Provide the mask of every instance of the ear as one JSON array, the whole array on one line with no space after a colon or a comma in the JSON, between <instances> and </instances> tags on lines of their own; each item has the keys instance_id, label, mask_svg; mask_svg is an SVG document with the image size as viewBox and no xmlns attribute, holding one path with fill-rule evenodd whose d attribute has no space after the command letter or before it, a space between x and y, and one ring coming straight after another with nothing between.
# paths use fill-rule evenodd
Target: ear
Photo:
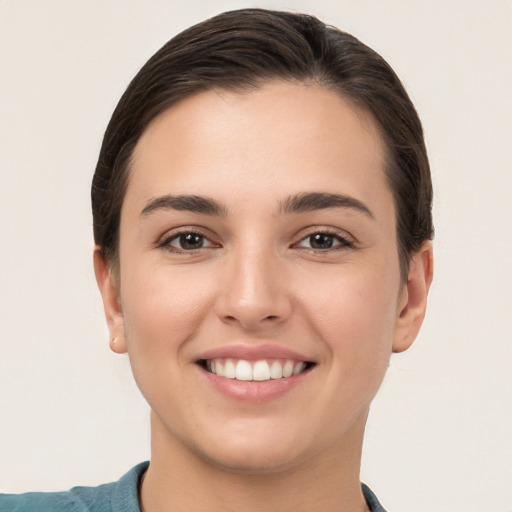
<instances>
[{"instance_id":1,"label":"ear","mask_svg":"<svg viewBox=\"0 0 512 512\"><path fill-rule=\"evenodd\" d=\"M393 346L393 352L400 352L404 351L410 347L417 336L424 319L426 308L428 292L433 278L433 254L432 241L424 241L419 251L413 255L410 265L407 283L403 285L402 293L400 297Z\"/></svg>"},{"instance_id":2,"label":"ear","mask_svg":"<svg viewBox=\"0 0 512 512\"><path fill-rule=\"evenodd\" d=\"M117 353L124 353L127 351L124 333L124 319L122 311L118 284L112 275L111 270L100 248L97 245L94 250L94 267L96 279L103 301L104 309L110 336L110 349Z\"/></svg>"}]
</instances>

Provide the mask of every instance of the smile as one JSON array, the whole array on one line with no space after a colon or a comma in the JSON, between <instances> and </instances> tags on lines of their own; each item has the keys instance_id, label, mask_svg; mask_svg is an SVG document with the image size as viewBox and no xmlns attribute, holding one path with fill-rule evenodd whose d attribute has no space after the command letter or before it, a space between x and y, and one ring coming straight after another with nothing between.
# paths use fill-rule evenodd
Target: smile
<instances>
[{"instance_id":1,"label":"smile","mask_svg":"<svg viewBox=\"0 0 512 512\"><path fill-rule=\"evenodd\" d=\"M222 358L202 360L203 367L209 372L228 379L234 379L240 381L264 381L288 378L299 374L310 368L314 364L303 361L296 361L288 359L263 359L255 361L249 361L244 359Z\"/></svg>"}]
</instances>

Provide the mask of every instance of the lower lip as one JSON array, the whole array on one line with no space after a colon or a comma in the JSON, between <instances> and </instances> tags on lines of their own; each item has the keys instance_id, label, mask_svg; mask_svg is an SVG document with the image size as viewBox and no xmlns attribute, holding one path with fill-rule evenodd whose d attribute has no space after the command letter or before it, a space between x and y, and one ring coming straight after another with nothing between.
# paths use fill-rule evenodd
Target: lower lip
<instances>
[{"instance_id":1,"label":"lower lip","mask_svg":"<svg viewBox=\"0 0 512 512\"><path fill-rule=\"evenodd\" d=\"M201 368L202 372L213 387L222 394L233 399L247 402L258 403L264 402L276 399L290 391L302 382L306 376L310 374L311 369L305 371L297 375L285 378L276 379L272 379L265 381L241 381L218 376Z\"/></svg>"}]
</instances>

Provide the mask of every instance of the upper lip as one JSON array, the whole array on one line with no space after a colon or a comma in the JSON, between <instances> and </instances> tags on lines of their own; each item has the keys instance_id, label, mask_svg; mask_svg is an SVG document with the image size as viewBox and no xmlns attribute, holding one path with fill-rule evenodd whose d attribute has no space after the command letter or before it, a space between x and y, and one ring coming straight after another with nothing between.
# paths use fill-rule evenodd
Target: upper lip
<instances>
[{"instance_id":1,"label":"upper lip","mask_svg":"<svg viewBox=\"0 0 512 512\"><path fill-rule=\"evenodd\" d=\"M250 361L254 361L266 359L288 359L297 361L314 362L309 358L302 354L289 348L271 344L253 345L249 345L242 343L237 343L209 349L201 353L196 359L198 361L224 358L241 359Z\"/></svg>"}]
</instances>

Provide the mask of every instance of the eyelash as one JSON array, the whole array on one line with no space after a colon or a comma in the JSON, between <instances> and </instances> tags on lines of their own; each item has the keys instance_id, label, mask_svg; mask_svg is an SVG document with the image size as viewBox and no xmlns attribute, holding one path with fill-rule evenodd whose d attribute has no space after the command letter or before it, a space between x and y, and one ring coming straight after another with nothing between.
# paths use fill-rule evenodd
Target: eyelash
<instances>
[{"instance_id":1,"label":"eyelash","mask_svg":"<svg viewBox=\"0 0 512 512\"><path fill-rule=\"evenodd\" d=\"M203 233L198 230L192 229L184 229L164 238L156 245L160 248L164 248L173 253L178 253L182 254L189 253L194 253L202 249L206 249L211 246L215 246L216 244L210 240L210 238ZM205 247L201 247L194 249L187 249L176 247L170 244L174 241L178 240L182 237L191 236L201 237L202 240L208 242L209 246Z\"/></svg>"},{"instance_id":2,"label":"eyelash","mask_svg":"<svg viewBox=\"0 0 512 512\"><path fill-rule=\"evenodd\" d=\"M354 242L348 238L345 233L331 228L323 228L312 231L300 239L298 243L292 244L291 247L317 252L324 253L346 249L350 249L354 247ZM208 249L212 247L220 247L206 235L198 230L192 229L184 229L164 238L157 244L157 248L164 248L170 252L181 254L192 254L203 249ZM209 245L193 249L188 249L173 246L171 243L185 236L191 236L200 237L203 243L206 241ZM300 244L317 235L322 235L328 237L332 237L333 241L337 241L337 244L326 248L318 248L301 246Z\"/></svg>"},{"instance_id":3,"label":"eyelash","mask_svg":"<svg viewBox=\"0 0 512 512\"><path fill-rule=\"evenodd\" d=\"M333 251L344 250L354 248L354 242L347 237L346 233L332 228L323 228L319 229L316 229L312 231L305 236L296 244L293 246L311 251L325 253ZM300 244L311 238L316 235L321 235L329 237L332 237L333 241L339 242L338 244L331 247L326 248L302 247Z\"/></svg>"}]
</instances>

